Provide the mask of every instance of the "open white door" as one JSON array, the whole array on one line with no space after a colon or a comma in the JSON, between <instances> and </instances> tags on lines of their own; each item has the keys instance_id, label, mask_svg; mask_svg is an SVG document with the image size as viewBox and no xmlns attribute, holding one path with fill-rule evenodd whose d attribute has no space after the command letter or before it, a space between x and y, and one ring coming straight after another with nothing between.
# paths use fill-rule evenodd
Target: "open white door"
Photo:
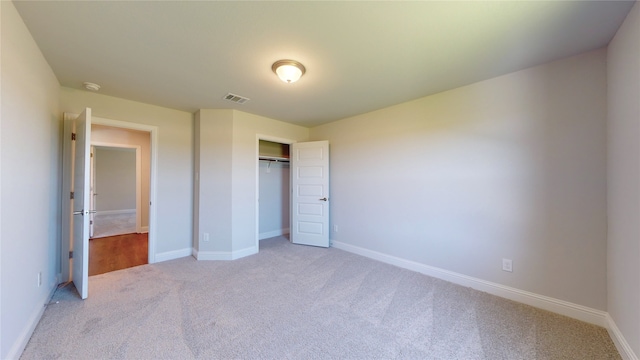
<instances>
[{"instance_id":1,"label":"open white door","mask_svg":"<svg viewBox=\"0 0 640 360\"><path fill-rule=\"evenodd\" d=\"M95 155L96 151L94 146L90 146L90 205L89 209L91 210L89 216L89 237L93 239L94 233L95 216L96 204L96 191L95 186L96 182L95 175Z\"/></svg>"},{"instance_id":2,"label":"open white door","mask_svg":"<svg viewBox=\"0 0 640 360\"><path fill-rule=\"evenodd\" d=\"M91 124L91 108L86 108L78 117L75 121L75 144L73 174L73 190L74 194L73 199L73 262L72 266L73 270L73 282L82 299L88 298L88 264L90 205L90 146Z\"/></svg>"},{"instance_id":3,"label":"open white door","mask_svg":"<svg viewBox=\"0 0 640 360\"><path fill-rule=\"evenodd\" d=\"M328 141L317 141L313 142L295 143L291 145L290 163L291 175L291 239L291 243L324 247L329 247L329 146Z\"/></svg>"}]
</instances>

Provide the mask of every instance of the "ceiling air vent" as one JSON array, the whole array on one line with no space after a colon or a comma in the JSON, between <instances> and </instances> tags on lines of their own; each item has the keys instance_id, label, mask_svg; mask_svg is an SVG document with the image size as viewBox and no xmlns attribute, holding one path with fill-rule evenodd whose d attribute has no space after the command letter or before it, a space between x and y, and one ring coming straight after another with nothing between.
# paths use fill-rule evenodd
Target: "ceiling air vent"
<instances>
[{"instance_id":1,"label":"ceiling air vent","mask_svg":"<svg viewBox=\"0 0 640 360\"><path fill-rule=\"evenodd\" d=\"M251 99L244 97L235 94L229 93L224 97L224 99L235 103L242 104L243 104Z\"/></svg>"}]
</instances>

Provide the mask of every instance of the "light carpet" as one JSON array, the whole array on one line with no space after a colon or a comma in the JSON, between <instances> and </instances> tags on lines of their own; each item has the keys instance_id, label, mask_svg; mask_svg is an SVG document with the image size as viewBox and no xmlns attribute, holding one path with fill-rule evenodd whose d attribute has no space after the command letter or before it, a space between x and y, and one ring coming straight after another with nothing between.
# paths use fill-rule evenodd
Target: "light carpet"
<instances>
[{"instance_id":1,"label":"light carpet","mask_svg":"<svg viewBox=\"0 0 640 360\"><path fill-rule=\"evenodd\" d=\"M93 238L98 238L125 234L136 233L136 212L131 213L113 214L96 214L93 219L94 223L94 229Z\"/></svg>"},{"instance_id":2,"label":"light carpet","mask_svg":"<svg viewBox=\"0 0 640 360\"><path fill-rule=\"evenodd\" d=\"M619 355L605 329L339 250L292 245L283 237L260 241L260 254L233 261L197 261L191 257L132 268L91 277L89 283L89 298L81 301L72 285L60 288L47 308L23 354L22 359L485 359L620 359Z\"/></svg>"}]
</instances>

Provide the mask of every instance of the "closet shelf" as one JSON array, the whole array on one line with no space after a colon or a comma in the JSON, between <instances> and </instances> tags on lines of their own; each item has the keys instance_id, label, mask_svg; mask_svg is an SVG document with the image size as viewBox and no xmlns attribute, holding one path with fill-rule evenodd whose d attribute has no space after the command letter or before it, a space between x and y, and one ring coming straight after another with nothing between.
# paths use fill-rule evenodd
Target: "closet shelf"
<instances>
[{"instance_id":1,"label":"closet shelf","mask_svg":"<svg viewBox=\"0 0 640 360\"><path fill-rule=\"evenodd\" d=\"M270 156L266 156L260 155L258 160L262 160L276 162L289 163L289 158L283 157Z\"/></svg>"}]
</instances>

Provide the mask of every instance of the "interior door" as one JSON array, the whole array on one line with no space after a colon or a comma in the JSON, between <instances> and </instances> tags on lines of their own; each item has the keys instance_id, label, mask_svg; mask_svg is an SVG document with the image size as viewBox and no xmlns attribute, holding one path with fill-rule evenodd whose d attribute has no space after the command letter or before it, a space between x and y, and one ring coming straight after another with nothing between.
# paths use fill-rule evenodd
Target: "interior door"
<instances>
[{"instance_id":1,"label":"interior door","mask_svg":"<svg viewBox=\"0 0 640 360\"><path fill-rule=\"evenodd\" d=\"M91 108L86 108L78 117L75 121L75 141L73 181L74 196L73 207L73 259L73 281L76 288L82 299L88 298L88 263L90 206L90 146L91 124Z\"/></svg>"},{"instance_id":2,"label":"interior door","mask_svg":"<svg viewBox=\"0 0 640 360\"><path fill-rule=\"evenodd\" d=\"M329 146L328 141L317 141L313 142L295 143L291 145L290 161L292 194L291 199L291 243L323 247L329 247Z\"/></svg>"},{"instance_id":3,"label":"interior door","mask_svg":"<svg viewBox=\"0 0 640 360\"><path fill-rule=\"evenodd\" d=\"M96 198L96 189L95 168L96 152L94 146L90 146L90 203L89 210L90 208L89 221L89 237L93 238L94 234L95 220Z\"/></svg>"}]
</instances>

